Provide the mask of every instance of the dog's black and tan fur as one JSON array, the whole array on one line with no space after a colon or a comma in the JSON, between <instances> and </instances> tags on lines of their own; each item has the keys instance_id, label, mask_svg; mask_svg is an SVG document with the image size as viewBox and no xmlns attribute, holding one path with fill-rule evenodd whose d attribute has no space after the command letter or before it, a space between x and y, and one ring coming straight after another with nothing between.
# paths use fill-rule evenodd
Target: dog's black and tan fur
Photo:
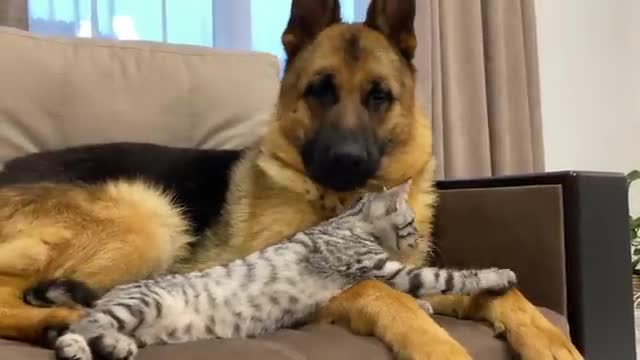
<instances>
[{"instance_id":1,"label":"dog's black and tan fur","mask_svg":"<svg viewBox=\"0 0 640 360\"><path fill-rule=\"evenodd\" d=\"M208 267L248 254L334 215L359 192L398 184L412 178L410 201L416 213L420 231L429 235L435 202L430 127L416 104L413 59L416 43L413 27L416 2L407 0L371 0L365 24L341 24L338 0L293 0L290 20L282 39L289 58L269 130L257 145L241 153L177 149L145 144L116 144L89 146L23 157L7 164L0 183L8 186L0 189L0 336L33 342L48 327L65 325L83 312L76 308L29 306L25 301L44 303L36 299L51 295L47 288L65 284L51 279L69 279L90 285L99 294L115 285L165 272L181 272ZM318 319L346 325L358 333L375 335L387 343L400 357L415 359L469 359L468 353L422 311L412 299L374 280L358 284L332 300L320 313ZM504 330L513 348L526 360L581 359L571 342L539 314L520 293L514 290L501 297L442 297L431 299L437 312L485 320ZM415 264L425 261L427 239L402 261Z\"/></svg>"}]
</instances>

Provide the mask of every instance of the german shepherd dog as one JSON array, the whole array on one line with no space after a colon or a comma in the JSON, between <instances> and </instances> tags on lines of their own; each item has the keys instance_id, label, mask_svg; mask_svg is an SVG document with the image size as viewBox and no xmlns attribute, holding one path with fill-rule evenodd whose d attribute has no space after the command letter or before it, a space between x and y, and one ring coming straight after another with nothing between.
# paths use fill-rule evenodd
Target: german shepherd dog
<instances>
[{"instance_id":1,"label":"german shepherd dog","mask_svg":"<svg viewBox=\"0 0 640 360\"><path fill-rule=\"evenodd\" d=\"M6 185L0 189L0 336L35 342L48 327L64 326L78 318L83 311L72 303L86 303L114 286L163 273L199 270L247 255L335 215L361 192L394 186L412 178L410 201L425 239L413 250L398 257L402 261L416 265L425 262L436 199L430 128L416 101L413 59L417 41L414 32L415 0L372 0L364 24L341 24L338 0L293 0L290 19L281 39L288 57L278 100L269 129L256 145L239 152L179 149L147 144L113 144L86 146L26 156L8 163L0 181ZM340 324L359 334L374 335L386 343L401 359L470 359L468 352L437 325L410 297L376 281L364 281L338 295L319 311L317 321ZM487 321L504 333L511 346L525 360L583 359L569 339L544 318L515 288L501 296L440 296L429 299L437 313Z\"/></svg>"}]
</instances>

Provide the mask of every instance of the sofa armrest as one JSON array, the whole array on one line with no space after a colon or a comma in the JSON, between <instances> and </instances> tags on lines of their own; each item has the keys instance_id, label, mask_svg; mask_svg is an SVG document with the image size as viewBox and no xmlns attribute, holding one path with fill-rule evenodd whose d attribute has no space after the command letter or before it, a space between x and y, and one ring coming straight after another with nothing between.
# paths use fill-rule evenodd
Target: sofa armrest
<instances>
[{"instance_id":1,"label":"sofa armrest","mask_svg":"<svg viewBox=\"0 0 640 360\"><path fill-rule=\"evenodd\" d=\"M470 267L497 266L511 268L518 274L521 290L534 304L550 308L566 316L570 324L572 339L587 359L635 359L635 345L628 221L628 203L626 182L623 174L582 172L558 172L550 173L465 180L440 181L436 184L441 197L436 216L434 261L443 266Z\"/></svg>"}]
</instances>

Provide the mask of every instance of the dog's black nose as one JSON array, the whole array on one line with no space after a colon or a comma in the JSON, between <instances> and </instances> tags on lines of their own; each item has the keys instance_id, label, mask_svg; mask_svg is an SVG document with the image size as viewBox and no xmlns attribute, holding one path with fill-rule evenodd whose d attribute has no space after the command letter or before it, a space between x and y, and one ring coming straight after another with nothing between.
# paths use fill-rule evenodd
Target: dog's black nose
<instances>
[{"instance_id":1,"label":"dog's black nose","mask_svg":"<svg viewBox=\"0 0 640 360\"><path fill-rule=\"evenodd\" d=\"M332 148L328 150L328 159L330 163L330 167L339 171L350 171L362 169L366 164L368 159L366 149L358 144L352 142L348 142Z\"/></svg>"},{"instance_id":2,"label":"dog's black nose","mask_svg":"<svg viewBox=\"0 0 640 360\"><path fill-rule=\"evenodd\" d=\"M374 176L380 163L380 154L375 137L371 133L365 132L349 131L333 127L324 126L320 128L315 135L307 140L300 151L306 171L312 179L321 185L336 191L351 191L365 185L370 178Z\"/></svg>"}]
</instances>

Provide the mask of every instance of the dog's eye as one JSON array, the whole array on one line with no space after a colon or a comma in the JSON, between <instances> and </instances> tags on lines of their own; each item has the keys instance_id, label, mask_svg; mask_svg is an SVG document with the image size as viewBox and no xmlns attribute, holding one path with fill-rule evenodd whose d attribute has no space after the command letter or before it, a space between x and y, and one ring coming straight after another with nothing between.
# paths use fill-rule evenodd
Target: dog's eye
<instances>
[{"instance_id":1,"label":"dog's eye","mask_svg":"<svg viewBox=\"0 0 640 360\"><path fill-rule=\"evenodd\" d=\"M335 105L338 101L338 95L334 80L332 75L327 74L320 77L311 82L306 88L304 92L304 97L312 99L318 102L324 106L329 107Z\"/></svg>"},{"instance_id":2,"label":"dog's eye","mask_svg":"<svg viewBox=\"0 0 640 360\"><path fill-rule=\"evenodd\" d=\"M369 111L375 112L379 111L386 105L390 103L394 99L390 91L384 88L379 84L375 83L368 92L366 96L366 106Z\"/></svg>"}]
</instances>

